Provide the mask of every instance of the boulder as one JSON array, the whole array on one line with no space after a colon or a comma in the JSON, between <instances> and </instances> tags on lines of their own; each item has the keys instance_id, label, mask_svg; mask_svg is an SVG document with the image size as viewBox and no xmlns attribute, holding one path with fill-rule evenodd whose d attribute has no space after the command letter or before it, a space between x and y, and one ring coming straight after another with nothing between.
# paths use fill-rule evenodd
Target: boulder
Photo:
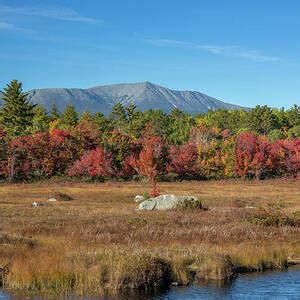
<instances>
[{"instance_id":1,"label":"boulder","mask_svg":"<svg viewBox=\"0 0 300 300\"><path fill-rule=\"evenodd\" d=\"M32 208L33 207L43 206L44 204L40 202L33 202L32 204Z\"/></svg>"},{"instance_id":2,"label":"boulder","mask_svg":"<svg viewBox=\"0 0 300 300\"><path fill-rule=\"evenodd\" d=\"M192 196L186 196L166 195L160 195L160 196L153 198L151 198L140 203L138 207L138 210L168 210L175 209L186 203L191 202L199 201L198 197Z\"/></svg>"},{"instance_id":3,"label":"boulder","mask_svg":"<svg viewBox=\"0 0 300 300\"><path fill-rule=\"evenodd\" d=\"M53 198L50 198L46 201L51 202L57 202L57 199L52 197Z\"/></svg>"},{"instance_id":4,"label":"boulder","mask_svg":"<svg viewBox=\"0 0 300 300\"><path fill-rule=\"evenodd\" d=\"M141 202L145 200L145 198L144 197L140 195L136 195L134 199L135 202Z\"/></svg>"}]
</instances>

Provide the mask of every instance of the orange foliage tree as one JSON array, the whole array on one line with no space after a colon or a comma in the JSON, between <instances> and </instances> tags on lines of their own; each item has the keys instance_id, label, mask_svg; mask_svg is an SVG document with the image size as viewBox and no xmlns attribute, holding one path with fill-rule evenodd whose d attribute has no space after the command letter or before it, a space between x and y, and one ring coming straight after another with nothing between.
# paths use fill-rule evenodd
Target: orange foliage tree
<instances>
[{"instance_id":1,"label":"orange foliage tree","mask_svg":"<svg viewBox=\"0 0 300 300\"><path fill-rule=\"evenodd\" d=\"M153 198L154 197L159 195L159 191L157 187L157 175L163 171L165 163L166 155L166 149L165 144L161 137L157 136L150 136L145 137L142 141L142 149L140 153L138 158L137 163L139 174L148 177L152 188L150 194Z\"/></svg>"}]
</instances>

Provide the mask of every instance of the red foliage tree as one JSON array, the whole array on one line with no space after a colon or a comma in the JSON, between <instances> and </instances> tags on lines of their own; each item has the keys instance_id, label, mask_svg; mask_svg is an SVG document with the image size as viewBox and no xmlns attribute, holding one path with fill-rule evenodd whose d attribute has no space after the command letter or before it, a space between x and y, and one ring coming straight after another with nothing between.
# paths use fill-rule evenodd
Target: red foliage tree
<instances>
[{"instance_id":1,"label":"red foliage tree","mask_svg":"<svg viewBox=\"0 0 300 300\"><path fill-rule=\"evenodd\" d=\"M2 176L6 173L4 172L5 166L6 156L7 150L6 133L4 129L0 127L0 176Z\"/></svg>"},{"instance_id":2,"label":"red foliage tree","mask_svg":"<svg viewBox=\"0 0 300 300\"><path fill-rule=\"evenodd\" d=\"M166 151L165 144L160 136L146 136L142 141L142 149L136 162L137 166L138 166L139 174L148 177L152 187L150 195L154 197L160 195L157 187L156 179L158 174L164 170L164 166L166 155Z\"/></svg>"},{"instance_id":3,"label":"red foliage tree","mask_svg":"<svg viewBox=\"0 0 300 300\"><path fill-rule=\"evenodd\" d=\"M249 132L239 134L236 140L235 161L235 171L238 176L246 177L249 176L254 176L258 179L262 178L267 174L268 170L268 159L270 144L266 138L262 136L259 136Z\"/></svg>"},{"instance_id":4,"label":"red foliage tree","mask_svg":"<svg viewBox=\"0 0 300 300\"><path fill-rule=\"evenodd\" d=\"M131 143L130 151L130 155L129 155L123 160L122 165L122 169L120 173L118 173L122 176L133 176L139 174L139 155L141 151L142 146L140 142L138 141Z\"/></svg>"},{"instance_id":5,"label":"red foliage tree","mask_svg":"<svg viewBox=\"0 0 300 300\"><path fill-rule=\"evenodd\" d=\"M84 176L101 177L106 176L113 175L113 161L112 154L100 147L97 147L96 149L86 152L83 156L67 169L67 175L72 176Z\"/></svg>"},{"instance_id":6,"label":"red foliage tree","mask_svg":"<svg viewBox=\"0 0 300 300\"><path fill-rule=\"evenodd\" d=\"M68 133L61 130L54 130L51 134L45 133L39 133L29 136L18 137L9 142L7 148L7 159L4 168L4 173L9 180L20 179L26 179L30 177L49 177L58 174L62 174L69 163L76 158L76 150L75 146L72 142Z\"/></svg>"},{"instance_id":7,"label":"red foliage tree","mask_svg":"<svg viewBox=\"0 0 300 300\"><path fill-rule=\"evenodd\" d=\"M193 175L197 175L198 171L197 167L197 163L198 153L196 145L192 143L188 143L180 146L179 147L175 146L171 146L169 150L169 162L167 166L167 171L169 172L173 172L179 175L184 175L188 174Z\"/></svg>"},{"instance_id":8,"label":"red foliage tree","mask_svg":"<svg viewBox=\"0 0 300 300\"><path fill-rule=\"evenodd\" d=\"M296 139L288 140L278 140L271 145L268 164L274 176L282 176L284 175L297 177L297 173L299 172L300 168L300 138Z\"/></svg>"}]
</instances>

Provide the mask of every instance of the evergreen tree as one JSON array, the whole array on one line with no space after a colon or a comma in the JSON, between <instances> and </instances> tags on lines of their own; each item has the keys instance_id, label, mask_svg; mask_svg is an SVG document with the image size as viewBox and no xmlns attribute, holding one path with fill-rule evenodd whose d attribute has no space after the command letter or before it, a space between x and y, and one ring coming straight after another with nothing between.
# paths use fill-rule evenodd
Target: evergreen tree
<instances>
[{"instance_id":1,"label":"evergreen tree","mask_svg":"<svg viewBox=\"0 0 300 300\"><path fill-rule=\"evenodd\" d=\"M49 117L45 108L41 105L37 105L34 109L34 114L32 123L32 130L34 133L37 132L44 132L48 130L49 126Z\"/></svg>"},{"instance_id":2,"label":"evergreen tree","mask_svg":"<svg viewBox=\"0 0 300 300\"><path fill-rule=\"evenodd\" d=\"M286 112L288 121L290 127L300 126L300 106L296 105L295 105L292 107Z\"/></svg>"},{"instance_id":3,"label":"evergreen tree","mask_svg":"<svg viewBox=\"0 0 300 300\"><path fill-rule=\"evenodd\" d=\"M183 144L187 142L190 136L190 132L193 126L197 125L196 124L195 120L188 114L184 112L183 112L176 108L176 109L173 110L169 116L169 128L168 126L169 132L167 137L167 141L175 145L179 145Z\"/></svg>"},{"instance_id":4,"label":"evergreen tree","mask_svg":"<svg viewBox=\"0 0 300 300\"><path fill-rule=\"evenodd\" d=\"M61 116L56 105L57 104L53 104L51 108L50 115L50 117L52 121L57 120L61 117Z\"/></svg>"},{"instance_id":5,"label":"evergreen tree","mask_svg":"<svg viewBox=\"0 0 300 300\"><path fill-rule=\"evenodd\" d=\"M18 80L14 80L4 88L3 93L3 106L0 110L1 119L6 131L9 136L17 136L26 135L30 129L32 125L33 118L34 114L33 110L35 106L30 103L27 99L27 94L22 92L22 83L17 81Z\"/></svg>"},{"instance_id":6,"label":"evergreen tree","mask_svg":"<svg viewBox=\"0 0 300 300\"><path fill-rule=\"evenodd\" d=\"M126 106L127 119L128 125L127 123L127 128L126 133L132 137L135 138L139 138L144 128L144 123L142 117L142 113L139 111L134 103L130 103L130 104L127 108Z\"/></svg>"},{"instance_id":7,"label":"evergreen tree","mask_svg":"<svg viewBox=\"0 0 300 300\"><path fill-rule=\"evenodd\" d=\"M247 127L254 132L259 133L257 134L267 135L271 130L275 129L279 129L280 127L277 116L274 114L271 108L265 105L264 106L260 106L258 105L248 113L248 125Z\"/></svg>"},{"instance_id":8,"label":"evergreen tree","mask_svg":"<svg viewBox=\"0 0 300 300\"><path fill-rule=\"evenodd\" d=\"M92 117L93 121L97 124L98 128L102 133L110 130L111 129L108 123L108 121L103 114L104 113L98 112L96 112Z\"/></svg>"},{"instance_id":9,"label":"evergreen tree","mask_svg":"<svg viewBox=\"0 0 300 300\"><path fill-rule=\"evenodd\" d=\"M115 128L121 132L124 132L124 128L126 127L127 120L126 111L125 107L120 103L118 103L113 106L113 107L110 114L109 115L109 120L114 128Z\"/></svg>"},{"instance_id":10,"label":"evergreen tree","mask_svg":"<svg viewBox=\"0 0 300 300\"><path fill-rule=\"evenodd\" d=\"M92 117L90 113L91 112L85 111L84 111L80 117L80 121L79 119L80 123L82 121L89 121L89 122L93 121Z\"/></svg>"},{"instance_id":11,"label":"evergreen tree","mask_svg":"<svg viewBox=\"0 0 300 300\"><path fill-rule=\"evenodd\" d=\"M76 125L78 122L78 113L76 111L74 106L70 105L68 105L65 110L62 117L63 123L66 127L76 126Z\"/></svg>"}]
</instances>

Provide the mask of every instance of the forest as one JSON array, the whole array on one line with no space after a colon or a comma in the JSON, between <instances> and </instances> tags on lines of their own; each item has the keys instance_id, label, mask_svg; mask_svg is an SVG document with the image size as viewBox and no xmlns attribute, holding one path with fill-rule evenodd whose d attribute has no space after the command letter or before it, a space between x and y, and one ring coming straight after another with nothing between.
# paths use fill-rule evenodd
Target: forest
<instances>
[{"instance_id":1,"label":"forest","mask_svg":"<svg viewBox=\"0 0 300 300\"><path fill-rule=\"evenodd\" d=\"M0 110L0 178L4 181L28 181L59 177L81 178L85 180L105 180L115 178L127 180L148 177L154 186L153 192L155 195L155 180L169 181L187 179L218 179L239 177L261 179L277 177L297 177L300 169L300 107L295 105L289 109L279 109L266 106L259 106L246 110L218 110L192 116L177 109L168 114L158 110L139 111L133 103L126 107L119 103L114 106L110 114L106 116L99 112L93 114L86 112L79 114L73 106L67 106L64 111L59 111L55 105L48 113L43 106L31 104L22 90L22 83L14 80L3 89L3 99Z\"/></svg>"}]
</instances>

